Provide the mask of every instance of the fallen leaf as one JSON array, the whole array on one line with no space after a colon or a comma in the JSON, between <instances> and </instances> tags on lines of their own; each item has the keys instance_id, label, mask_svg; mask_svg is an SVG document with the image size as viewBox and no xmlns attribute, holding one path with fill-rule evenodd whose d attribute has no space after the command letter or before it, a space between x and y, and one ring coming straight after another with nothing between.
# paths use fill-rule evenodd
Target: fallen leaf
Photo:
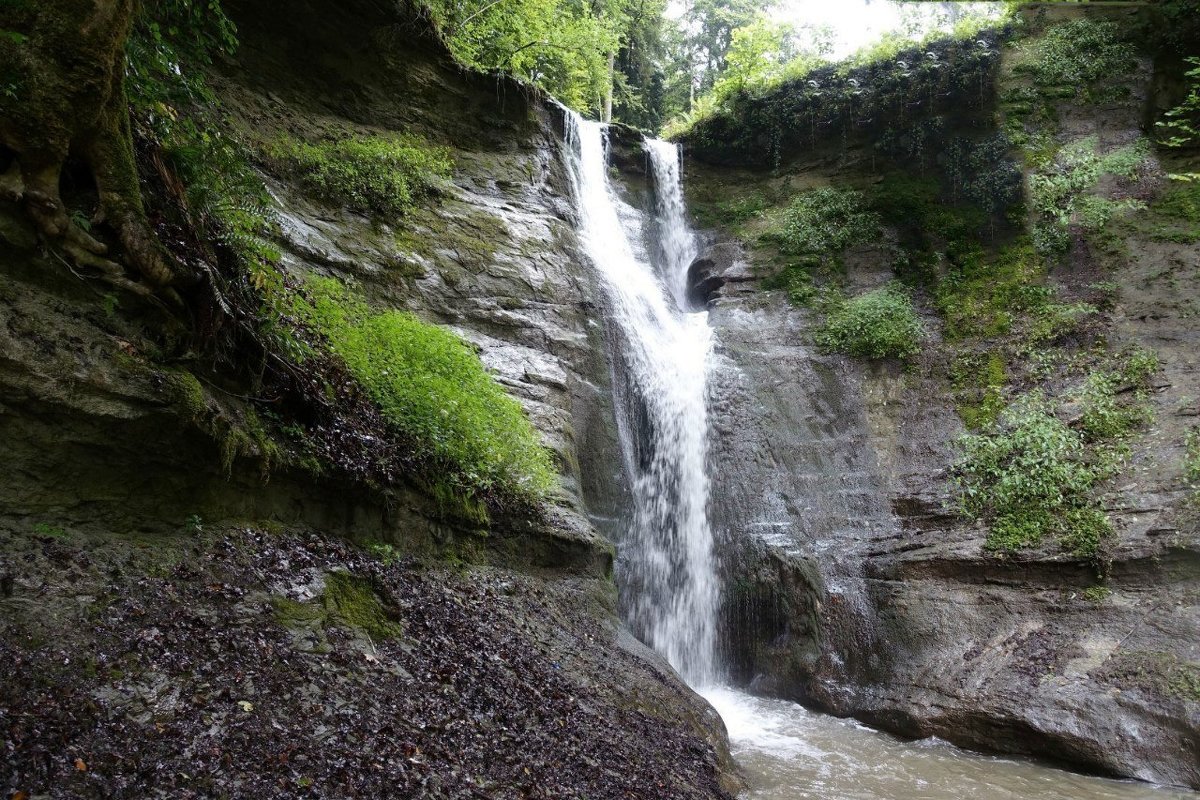
<instances>
[{"instance_id":1,"label":"fallen leaf","mask_svg":"<svg viewBox=\"0 0 1200 800\"><path fill-rule=\"evenodd\" d=\"M17 791L11 796L10 800L28 800L29 796L27 792L23 791Z\"/></svg>"},{"instance_id":2,"label":"fallen leaf","mask_svg":"<svg viewBox=\"0 0 1200 800\"><path fill-rule=\"evenodd\" d=\"M254 707L250 701L243 700L238 702L238 706L239 705L243 711L248 712L252 711Z\"/></svg>"},{"instance_id":3,"label":"fallen leaf","mask_svg":"<svg viewBox=\"0 0 1200 800\"><path fill-rule=\"evenodd\" d=\"M77 770L81 772L86 772L88 768L87 764L80 758L76 758L74 761L74 765Z\"/></svg>"}]
</instances>

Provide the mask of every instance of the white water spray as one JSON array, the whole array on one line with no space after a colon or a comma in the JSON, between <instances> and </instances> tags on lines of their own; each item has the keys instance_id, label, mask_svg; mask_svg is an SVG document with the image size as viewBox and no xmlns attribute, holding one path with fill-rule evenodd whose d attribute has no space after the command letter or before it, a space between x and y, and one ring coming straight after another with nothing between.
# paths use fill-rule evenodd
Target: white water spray
<instances>
[{"instance_id":1,"label":"white water spray","mask_svg":"<svg viewBox=\"0 0 1200 800\"><path fill-rule=\"evenodd\" d=\"M648 258L638 252L622 218L635 219L637 214L617 197L609 183L604 125L569 114L567 143L569 172L580 217L580 240L603 280L621 343L620 358L627 372L629 416L638 419L622 426L622 443L632 477L635 508L631 525L622 542L618 570L628 622L636 634L660 653L695 687L716 680L715 631L719 592L708 513L706 378L711 339L706 312L688 313L681 302L686 270L696 253L695 237L686 225L677 150L665 141L646 144L656 180L659 275Z\"/></svg>"}]
</instances>

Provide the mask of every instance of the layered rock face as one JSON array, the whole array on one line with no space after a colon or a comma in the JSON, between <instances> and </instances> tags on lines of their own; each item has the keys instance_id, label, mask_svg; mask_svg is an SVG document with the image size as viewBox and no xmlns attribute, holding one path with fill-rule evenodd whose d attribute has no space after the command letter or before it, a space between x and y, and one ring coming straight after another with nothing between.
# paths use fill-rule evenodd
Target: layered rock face
<instances>
[{"instance_id":1,"label":"layered rock face","mask_svg":"<svg viewBox=\"0 0 1200 800\"><path fill-rule=\"evenodd\" d=\"M949 357L931 297L917 294L930 340L914 364L864 363L821 352L812 342L821 316L755 284L721 280L751 270L752 254L731 254L727 235L695 265L695 287L708 303L718 341L712 409L713 519L726 543L725 636L734 675L760 693L785 697L909 736L937 736L980 750L1031 754L1103 773L1200 787L1200 698L1188 687L1200 637L1200 541L1194 492L1184 474L1184 442L1196 415L1197 375L1194 292L1200 265L1194 245L1165 242L1139 230L1123 229L1126 256L1109 274L1119 300L1102 315L1110 348L1141 344L1156 350L1162 365L1150 396L1154 420L1137 437L1104 505L1117 530L1104 590L1097 599L1097 566L1050 547L1004 557L984 550L985 529L959 516L949 468L962 454L955 441L963 432L945 367ZM784 194L815 185L869 184L876 167L871 146L850 142L790 152L774 173L733 170L695 159L687 172L696 196L708 201L733 187L761 186ZM1149 68L1143 62L1132 101L1087 109L1061 102L1063 137L1095 136L1104 147L1137 139L1148 104ZM887 251L863 246L845 254L844 283L852 293L880 286L893 277ZM1069 259L1051 273L1051 283L1067 296L1100 279L1094 251L1078 240Z\"/></svg>"},{"instance_id":2,"label":"layered rock face","mask_svg":"<svg viewBox=\"0 0 1200 800\"><path fill-rule=\"evenodd\" d=\"M1147 672L1189 658L1198 633L1196 524L1175 474L1151 483L1144 478L1131 488L1138 498L1128 510L1108 585L1113 593L1102 606L1084 596L1096 579L1093 567L1069 557L1000 559L982 552L984 533L946 509L953 500L945 469L958 456L952 442L962 428L937 381L886 367L866 368L815 352L805 341L811 317L780 302L737 296L716 301L712 318L720 340L722 375L714 387L714 509L729 552L725 635L734 672L755 691L789 698L911 737L938 736L971 748L1048 757L1099 772L1195 786L1198 718L1194 702L1142 681ZM1145 444L1140 458L1155 459L1154 443Z\"/></svg>"}]
</instances>

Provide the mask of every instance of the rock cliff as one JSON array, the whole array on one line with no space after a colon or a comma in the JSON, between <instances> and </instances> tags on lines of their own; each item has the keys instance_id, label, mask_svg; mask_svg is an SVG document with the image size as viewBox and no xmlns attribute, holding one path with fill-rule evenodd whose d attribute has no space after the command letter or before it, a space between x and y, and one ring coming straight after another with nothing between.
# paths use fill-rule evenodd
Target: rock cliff
<instances>
[{"instance_id":1,"label":"rock cliff","mask_svg":"<svg viewBox=\"0 0 1200 800\"><path fill-rule=\"evenodd\" d=\"M1005 555L985 548L986 528L959 514L951 467L961 458L960 388L952 368L962 344L947 340L934 284L912 281L928 337L913 363L856 361L816 346L822 310L793 303L769 278L781 268L781 255L755 233L772 212L770 198L788 199L814 185L855 186L870 198L890 169L921 177L947 169L949 156L932 148L925 157L887 155L880 143L898 127L916 153L921 126L983 140L1012 108L1003 102L1020 79L1021 43L1001 45L987 73L986 94L953 110L910 102L910 128L872 107L872 73L862 77L861 122L813 114L824 130L784 148L774 171L699 132L687 177L700 218L722 222L711 236L719 244L695 265L719 341L713 391L713 509L726 543L726 638L734 671L753 690L798 701L908 736L937 736L979 750L1029 754L1105 774L1200 786L1200 698L1193 689L1200 637L1200 542L1195 491L1185 474L1185 444L1197 412L1195 286L1200 270L1194 239L1163 237L1153 198L1164 190L1163 167L1156 162L1140 187L1151 207L1100 244L1078 232L1068 255L1048 276L1061 296L1083 298L1102 280L1116 299L1098 314L1100 350L1143 346L1156 351L1161 367L1148 394L1153 421L1140 430L1103 503L1118 532L1101 565L1049 545ZM1151 65L1143 59L1128 78L1132 89L1122 99L1090 106L1066 91L1052 102L1060 142L1087 139L1112 148L1137 140L1153 113ZM894 280L896 227L879 242L850 249L830 279L852 293ZM1017 386L1061 393L1077 363L1041 378L1009 375ZM727 218L753 200L763 209L740 228ZM1032 19L1034 31L1072 17L1068 16ZM758 113L771 114L770 96Z\"/></svg>"}]
</instances>

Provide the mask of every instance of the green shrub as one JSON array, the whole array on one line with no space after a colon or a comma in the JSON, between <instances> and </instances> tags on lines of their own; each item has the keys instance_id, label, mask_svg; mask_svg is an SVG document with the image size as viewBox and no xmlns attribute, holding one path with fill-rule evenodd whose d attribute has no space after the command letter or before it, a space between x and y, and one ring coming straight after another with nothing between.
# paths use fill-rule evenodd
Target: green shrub
<instances>
[{"instance_id":1,"label":"green shrub","mask_svg":"<svg viewBox=\"0 0 1200 800\"><path fill-rule=\"evenodd\" d=\"M305 297L296 299L295 314L305 324L320 334L381 409L391 425L409 441L428 470L426 483L436 491L448 491L481 501L510 497L528 501L538 501L556 486L556 475L550 456L518 403L488 373L471 347L452 332L399 311L374 312L334 279L314 279L306 286Z\"/></svg>"},{"instance_id":2,"label":"green shrub","mask_svg":"<svg viewBox=\"0 0 1200 800\"><path fill-rule=\"evenodd\" d=\"M855 298L838 303L831 308L817 335L818 344L825 349L867 359L897 358L904 359L919 353L923 330L910 298L900 287L893 285L872 291Z\"/></svg>"},{"instance_id":3,"label":"green shrub","mask_svg":"<svg viewBox=\"0 0 1200 800\"><path fill-rule=\"evenodd\" d=\"M433 194L450 174L453 167L449 149L434 146L414 135L391 136L362 136L331 142L307 143L284 136L267 148L267 155L284 173L292 175L319 199L364 212L401 215L412 210L419 200Z\"/></svg>"},{"instance_id":4,"label":"green shrub","mask_svg":"<svg viewBox=\"0 0 1200 800\"><path fill-rule=\"evenodd\" d=\"M858 191L824 187L807 191L797 196L783 213L783 227L772 234L781 251L791 254L814 254L834 256L852 245L877 240L880 230L880 219L878 214L868 208L864 194Z\"/></svg>"},{"instance_id":5,"label":"green shrub","mask_svg":"<svg viewBox=\"0 0 1200 800\"><path fill-rule=\"evenodd\" d=\"M970 518L988 521L990 529L985 547L994 551L1012 551L1038 542L1048 536L1055 536L1067 548L1084 557L1095 557L1102 540L1111 534L1111 523L1091 498L1094 487L1113 474L1118 463L1110 451L1087 447L1083 435L1056 417L1050 403L1039 393L1030 393L1003 411L996 422L979 434L968 434L960 440L963 456L954 469L960 493L961 508Z\"/></svg>"},{"instance_id":6,"label":"green shrub","mask_svg":"<svg viewBox=\"0 0 1200 800\"><path fill-rule=\"evenodd\" d=\"M1097 153L1098 141L1095 137L1085 137L1062 147L1049 162L1038 165L1038 169L1029 176L1029 192L1030 204L1039 217L1035 224L1033 238L1038 251L1044 255L1062 255L1070 245L1068 227L1074 225L1085 231L1100 231L1116 213L1145 209L1144 202L1130 199L1116 200L1090 195L1102 176L1109 175L1131 180L1139 176L1150 154L1149 142L1142 138L1127 146L1103 155Z\"/></svg>"}]
</instances>

